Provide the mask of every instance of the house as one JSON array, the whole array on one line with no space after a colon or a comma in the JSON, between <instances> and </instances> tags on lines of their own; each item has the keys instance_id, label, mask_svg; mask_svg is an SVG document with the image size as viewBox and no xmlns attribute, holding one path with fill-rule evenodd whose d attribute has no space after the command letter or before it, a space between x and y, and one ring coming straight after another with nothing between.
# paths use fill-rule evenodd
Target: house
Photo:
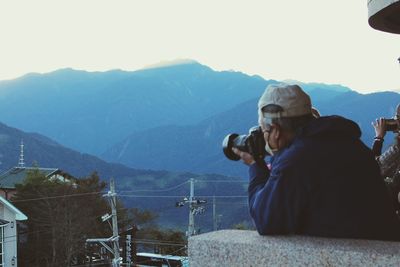
<instances>
[{"instance_id":1,"label":"house","mask_svg":"<svg viewBox=\"0 0 400 267\"><path fill-rule=\"evenodd\" d=\"M19 167L14 167L1 174L0 175L0 196L8 200L15 194L16 190L15 185L18 184L23 183L29 172L37 170L45 175L50 180L56 179L65 182L71 182L71 181L64 172L59 169L53 168L26 167L17 166Z\"/></svg>"},{"instance_id":2,"label":"house","mask_svg":"<svg viewBox=\"0 0 400 267\"><path fill-rule=\"evenodd\" d=\"M24 214L8 201L2 197L0 197L0 267L11 266L17 266L17 226L16 221L22 221L28 219L26 215Z\"/></svg>"}]
</instances>

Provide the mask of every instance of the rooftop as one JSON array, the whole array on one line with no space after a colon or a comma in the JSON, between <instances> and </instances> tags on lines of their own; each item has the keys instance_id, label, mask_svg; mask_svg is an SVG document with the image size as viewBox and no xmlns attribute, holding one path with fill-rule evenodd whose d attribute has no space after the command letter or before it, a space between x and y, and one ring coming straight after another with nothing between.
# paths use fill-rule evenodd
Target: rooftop
<instances>
[{"instance_id":1,"label":"rooftop","mask_svg":"<svg viewBox=\"0 0 400 267\"><path fill-rule=\"evenodd\" d=\"M60 169L52 168L48 168L28 167L13 167L0 175L0 188L13 189L15 189L15 185L23 182L25 178L26 178L29 171L38 170L42 173L47 177L48 177L56 173Z\"/></svg>"}]
</instances>

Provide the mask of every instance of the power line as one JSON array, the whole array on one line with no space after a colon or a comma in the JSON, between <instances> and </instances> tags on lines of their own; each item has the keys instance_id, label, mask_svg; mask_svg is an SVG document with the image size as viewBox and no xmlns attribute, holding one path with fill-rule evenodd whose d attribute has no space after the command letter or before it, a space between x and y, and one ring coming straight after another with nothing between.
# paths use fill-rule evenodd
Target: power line
<instances>
[{"instance_id":1,"label":"power line","mask_svg":"<svg viewBox=\"0 0 400 267\"><path fill-rule=\"evenodd\" d=\"M37 198L28 199L16 200L10 200L10 202L14 203L21 202L34 201L38 200L53 199L68 197L75 197L88 195L103 194L107 192L103 192L99 191L101 192L92 192L76 194L62 195L52 196Z\"/></svg>"},{"instance_id":2,"label":"power line","mask_svg":"<svg viewBox=\"0 0 400 267\"><path fill-rule=\"evenodd\" d=\"M225 183L223 182L232 183L249 183L249 181L232 180L231 180L195 180L196 184L198 182L203 182L208 183L206 182L213 183Z\"/></svg>"},{"instance_id":3,"label":"power line","mask_svg":"<svg viewBox=\"0 0 400 267\"><path fill-rule=\"evenodd\" d=\"M73 267L80 267L95 266L103 266L105 265L104 261L103 263L99 262L101 263L86 263L82 265L73 265Z\"/></svg>"},{"instance_id":4,"label":"power line","mask_svg":"<svg viewBox=\"0 0 400 267\"><path fill-rule=\"evenodd\" d=\"M28 199L16 200L10 200L10 202L15 203L20 202L35 201L40 200L53 199L69 197L77 197L91 195L100 194L104 194L107 192L91 192L87 193L75 194L66 195L62 195L45 197ZM117 195L120 197L145 198L181 198L185 196L183 195L138 195L126 194L124 195ZM248 196L235 195L229 196L231 195L221 195L219 196L217 195L214 197L219 198L247 198ZM208 198L211 198L215 196L211 195L203 195L198 197Z\"/></svg>"},{"instance_id":5,"label":"power line","mask_svg":"<svg viewBox=\"0 0 400 267\"><path fill-rule=\"evenodd\" d=\"M196 197L209 198L214 198L212 197L219 198L248 198L248 196L246 195L221 195L219 196L215 195L217 196L211 195L200 195Z\"/></svg>"},{"instance_id":6,"label":"power line","mask_svg":"<svg viewBox=\"0 0 400 267\"><path fill-rule=\"evenodd\" d=\"M148 240L150 241L137 239L132 239L132 241L133 241L140 244L151 244L158 245L175 246L186 246L186 244L184 243L174 243L159 241L158 242L153 240Z\"/></svg>"},{"instance_id":7,"label":"power line","mask_svg":"<svg viewBox=\"0 0 400 267\"><path fill-rule=\"evenodd\" d=\"M179 198L184 197L183 195L177 196L178 195L172 196L164 195L160 196L154 195L118 195L122 197L142 198ZM216 198L246 198L249 196L245 195L231 195L233 196L225 195L221 195L219 196L215 196L215 197ZM214 196L212 195L199 195L195 197L210 198L214 197Z\"/></svg>"},{"instance_id":8,"label":"power line","mask_svg":"<svg viewBox=\"0 0 400 267\"><path fill-rule=\"evenodd\" d=\"M108 192L104 191L99 191L97 192L93 192L74 194L60 195L44 197L27 199L15 200L11 200L9 201L13 203L22 202L33 201L49 199L53 199L69 197L77 197L91 195L100 194L104 194ZM166 189L154 190L147 189L145 190L129 190L131 191L123 190L117 192L119 193L123 192L127 193L132 192L132 193L137 192L165 192L173 190L182 186L190 182L186 181L182 183L172 187ZM184 197L183 195L175 196L159 196L155 195L151 196L136 195L126 194L118 194L119 196L124 197L148 197L171 198L175 197L179 198ZM233 182L234 183L249 183L245 181L229 180L195 180L195 182L214 182L223 183L227 182L229 183ZM221 197L246 197L244 196L214 196L218 198ZM213 197L211 196L200 196L203 197Z\"/></svg>"},{"instance_id":9,"label":"power line","mask_svg":"<svg viewBox=\"0 0 400 267\"><path fill-rule=\"evenodd\" d=\"M182 183L172 187L165 189L158 189L160 190L156 189L152 190L151 189L145 190L139 190L123 191L125 190L118 191L118 195L119 194L123 192L127 193L130 192L161 192L170 191L182 186L183 185L187 184L190 181L186 181Z\"/></svg>"},{"instance_id":10,"label":"power line","mask_svg":"<svg viewBox=\"0 0 400 267\"><path fill-rule=\"evenodd\" d=\"M124 197L141 198L179 198L184 197L184 195L176 196L160 195L162 196L152 195L119 195L120 197Z\"/></svg>"}]
</instances>

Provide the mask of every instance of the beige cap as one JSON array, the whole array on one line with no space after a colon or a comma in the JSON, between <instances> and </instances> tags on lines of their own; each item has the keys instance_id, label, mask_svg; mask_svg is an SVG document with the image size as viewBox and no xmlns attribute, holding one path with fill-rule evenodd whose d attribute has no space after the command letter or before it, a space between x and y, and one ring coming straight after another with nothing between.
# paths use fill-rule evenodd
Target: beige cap
<instances>
[{"instance_id":1,"label":"beige cap","mask_svg":"<svg viewBox=\"0 0 400 267\"><path fill-rule=\"evenodd\" d=\"M279 117L294 117L309 114L311 114L311 100L308 94L305 93L298 85L278 84L274 84L267 87L264 93L259 100L258 104L258 108L260 117L278 118ZM283 108L283 111L275 113L270 113L262 112L262 108L270 104L277 105Z\"/></svg>"}]
</instances>

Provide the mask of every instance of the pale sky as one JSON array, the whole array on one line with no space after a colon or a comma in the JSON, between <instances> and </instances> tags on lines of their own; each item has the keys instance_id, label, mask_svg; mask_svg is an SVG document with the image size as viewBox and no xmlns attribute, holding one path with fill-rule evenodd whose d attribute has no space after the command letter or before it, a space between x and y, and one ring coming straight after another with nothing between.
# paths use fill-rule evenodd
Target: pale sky
<instances>
[{"instance_id":1,"label":"pale sky","mask_svg":"<svg viewBox=\"0 0 400 267\"><path fill-rule=\"evenodd\" d=\"M193 59L216 70L231 70L240 71L251 75L256 74L264 78L281 80L290 79L306 82L319 82L345 85L359 92L369 92L387 90L400 90L400 65L397 60L400 56L400 36L374 30L368 24L367 0L177 0L129 0L125 1L79 0L42 0L10 1L0 0L0 80L11 79L30 72L43 73L66 67L90 71L106 71L112 69L135 70L163 61L179 59Z\"/></svg>"}]
</instances>

